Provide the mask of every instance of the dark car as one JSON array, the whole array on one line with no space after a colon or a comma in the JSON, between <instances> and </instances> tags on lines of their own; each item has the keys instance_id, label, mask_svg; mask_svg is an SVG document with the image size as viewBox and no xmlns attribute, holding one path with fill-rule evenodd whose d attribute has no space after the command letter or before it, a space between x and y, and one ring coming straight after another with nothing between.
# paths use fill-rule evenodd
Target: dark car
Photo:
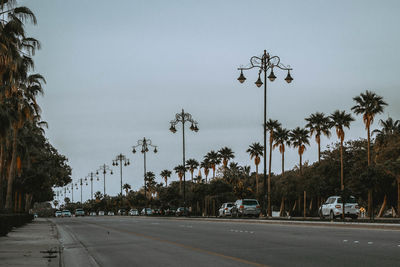
<instances>
[{"instance_id":1,"label":"dark car","mask_svg":"<svg viewBox=\"0 0 400 267\"><path fill-rule=\"evenodd\" d=\"M189 215L189 211L188 208L179 207L176 211L175 214L177 216L187 216Z\"/></svg>"}]
</instances>

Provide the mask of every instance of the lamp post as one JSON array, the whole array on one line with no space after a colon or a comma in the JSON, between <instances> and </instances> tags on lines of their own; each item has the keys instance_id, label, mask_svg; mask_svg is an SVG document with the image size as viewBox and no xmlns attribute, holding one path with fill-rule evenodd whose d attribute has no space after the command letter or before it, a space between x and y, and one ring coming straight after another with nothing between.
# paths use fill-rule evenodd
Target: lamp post
<instances>
[{"instance_id":1,"label":"lamp post","mask_svg":"<svg viewBox=\"0 0 400 267\"><path fill-rule=\"evenodd\" d=\"M280 58L277 56L271 56L265 49L262 57L254 56L250 58L250 65L247 67L241 67L237 69L241 71L239 78L237 79L240 83L244 83L246 79L243 74L243 70L249 70L254 68L258 69L258 78L255 83L257 87L261 87L264 83L264 120L263 126L264 140L264 155L263 159L264 167L263 174L264 178L263 193L264 191L263 207L263 211L265 211L266 205L266 197L268 202L267 212L268 216L272 216L271 205L271 175L269 172L268 179L268 194L266 194L267 190L266 187L267 183L266 174L266 149L267 145L266 138L267 107L267 78L272 82L276 79L274 72L274 68L280 69L288 72L285 80L287 83L291 83L293 79L290 74L291 68L280 63ZM261 80L261 76L262 72L264 75L264 82ZM267 76L268 70L270 75Z\"/></svg>"},{"instance_id":2,"label":"lamp post","mask_svg":"<svg viewBox=\"0 0 400 267\"><path fill-rule=\"evenodd\" d=\"M88 185L87 183L87 179L80 178L79 180L78 178L78 184L76 182L75 186L76 184L76 188L78 191L78 186L79 184L80 186L80 194L81 202L81 206L83 206L82 192L82 188L84 184L85 181L86 185Z\"/></svg>"},{"instance_id":3,"label":"lamp post","mask_svg":"<svg viewBox=\"0 0 400 267\"><path fill-rule=\"evenodd\" d=\"M183 150L183 166L185 166L185 125L186 121L191 123L190 130L195 131L193 132L198 132L199 128L198 127L198 122L193 119L191 114L183 112L185 111L182 108L182 112L175 115L175 119L170 122L171 125L170 130L172 133L176 133L176 131L177 131L175 126L180 122L182 123L182 130ZM186 171L185 171L183 176L184 180L184 184L183 185L184 189L183 194L183 201L184 211L186 215L186 195L185 180L186 182L185 175Z\"/></svg>"},{"instance_id":4,"label":"lamp post","mask_svg":"<svg viewBox=\"0 0 400 267\"><path fill-rule=\"evenodd\" d=\"M144 156L144 192L146 204L145 211L145 215L147 215L147 200L146 193L147 189L146 174L146 152L149 152L149 147L155 148L154 149L154 153L157 153L157 146L153 145L151 140L144 137L142 140L138 140L136 145L132 147L132 153L136 154L136 149L134 148L141 147L141 152Z\"/></svg>"},{"instance_id":5,"label":"lamp post","mask_svg":"<svg viewBox=\"0 0 400 267\"><path fill-rule=\"evenodd\" d=\"M104 184L103 191L104 197L106 194L106 181L105 183L106 175L107 171L109 171L112 176L113 174L112 168L111 170L108 165L104 164L103 165L102 164L96 172L96 175L98 175L100 170L103 174L103 180Z\"/></svg>"},{"instance_id":6,"label":"lamp post","mask_svg":"<svg viewBox=\"0 0 400 267\"><path fill-rule=\"evenodd\" d=\"M126 166L130 165L129 159L124 155L122 153L118 155L117 155L115 159L113 161L112 165L115 166L120 166L120 182L121 184L120 191L122 197L122 162L124 162L124 166Z\"/></svg>"},{"instance_id":7,"label":"lamp post","mask_svg":"<svg viewBox=\"0 0 400 267\"><path fill-rule=\"evenodd\" d=\"M74 200L73 195L74 185L72 181L70 185L72 187L68 188L69 193L71 193L71 200L73 204Z\"/></svg>"},{"instance_id":8,"label":"lamp post","mask_svg":"<svg viewBox=\"0 0 400 267\"><path fill-rule=\"evenodd\" d=\"M94 177L96 174L92 172L91 172L85 177L85 181L89 180L91 184L91 200L93 200L93 183ZM99 178L96 176L97 181L99 181Z\"/></svg>"}]
</instances>

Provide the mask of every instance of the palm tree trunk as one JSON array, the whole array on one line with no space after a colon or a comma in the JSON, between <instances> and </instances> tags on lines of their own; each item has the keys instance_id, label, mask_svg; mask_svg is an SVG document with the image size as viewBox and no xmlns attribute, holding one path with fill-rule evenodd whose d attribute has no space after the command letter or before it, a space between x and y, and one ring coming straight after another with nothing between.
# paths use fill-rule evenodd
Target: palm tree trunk
<instances>
[{"instance_id":1,"label":"palm tree trunk","mask_svg":"<svg viewBox=\"0 0 400 267\"><path fill-rule=\"evenodd\" d=\"M299 153L299 162L300 172L300 176L302 173L302 155L303 154Z\"/></svg>"},{"instance_id":2,"label":"palm tree trunk","mask_svg":"<svg viewBox=\"0 0 400 267\"><path fill-rule=\"evenodd\" d=\"M191 172L191 180L193 184L193 174L194 170L189 171Z\"/></svg>"},{"instance_id":3,"label":"palm tree trunk","mask_svg":"<svg viewBox=\"0 0 400 267\"><path fill-rule=\"evenodd\" d=\"M274 132L270 131L270 139L269 146L270 144L269 157L269 163L268 180L268 216L272 217L271 202L271 173L272 155L272 145L273 141L272 134Z\"/></svg>"},{"instance_id":4,"label":"palm tree trunk","mask_svg":"<svg viewBox=\"0 0 400 267\"><path fill-rule=\"evenodd\" d=\"M379 212L377 216L378 218L382 216L387 204L387 195L385 194L383 202Z\"/></svg>"},{"instance_id":5,"label":"palm tree trunk","mask_svg":"<svg viewBox=\"0 0 400 267\"><path fill-rule=\"evenodd\" d=\"M343 139L341 139L340 146L340 153L341 169L341 190L344 190L344 179L343 175L344 177L343 168Z\"/></svg>"},{"instance_id":6,"label":"palm tree trunk","mask_svg":"<svg viewBox=\"0 0 400 267\"><path fill-rule=\"evenodd\" d=\"M284 151L282 154L282 178L284 175Z\"/></svg>"},{"instance_id":7,"label":"palm tree trunk","mask_svg":"<svg viewBox=\"0 0 400 267\"><path fill-rule=\"evenodd\" d=\"M372 198L372 189L368 189L368 215L370 218L371 219L373 215Z\"/></svg>"},{"instance_id":8,"label":"palm tree trunk","mask_svg":"<svg viewBox=\"0 0 400 267\"><path fill-rule=\"evenodd\" d=\"M320 140L320 139L317 140L318 148L318 163L320 163L321 155Z\"/></svg>"},{"instance_id":9,"label":"palm tree trunk","mask_svg":"<svg viewBox=\"0 0 400 267\"><path fill-rule=\"evenodd\" d=\"M368 145L367 150L368 161L368 165L369 167L371 163L370 160L370 127L368 124L367 131L367 147Z\"/></svg>"},{"instance_id":10,"label":"palm tree trunk","mask_svg":"<svg viewBox=\"0 0 400 267\"><path fill-rule=\"evenodd\" d=\"M12 202L13 184L15 175L15 171L17 152L17 137L18 129L16 125L14 125L13 128L13 137L12 150L12 154L10 166L8 172L8 176L7 191L5 209L12 211Z\"/></svg>"},{"instance_id":11,"label":"palm tree trunk","mask_svg":"<svg viewBox=\"0 0 400 267\"><path fill-rule=\"evenodd\" d=\"M258 165L256 165L256 194L258 198L259 191L259 187L258 172Z\"/></svg>"},{"instance_id":12,"label":"palm tree trunk","mask_svg":"<svg viewBox=\"0 0 400 267\"><path fill-rule=\"evenodd\" d=\"M284 206L285 201L285 197L282 197L281 202L280 211L280 215L278 216L283 217L284 210L285 204Z\"/></svg>"}]
</instances>

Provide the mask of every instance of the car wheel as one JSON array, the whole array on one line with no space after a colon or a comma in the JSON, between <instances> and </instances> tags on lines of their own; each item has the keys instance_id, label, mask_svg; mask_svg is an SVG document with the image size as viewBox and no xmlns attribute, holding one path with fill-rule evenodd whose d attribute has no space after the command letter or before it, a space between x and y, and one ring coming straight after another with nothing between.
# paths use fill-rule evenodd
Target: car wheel
<instances>
[{"instance_id":1,"label":"car wheel","mask_svg":"<svg viewBox=\"0 0 400 267\"><path fill-rule=\"evenodd\" d=\"M335 218L333 211L330 211L329 219L332 220L336 219Z\"/></svg>"}]
</instances>

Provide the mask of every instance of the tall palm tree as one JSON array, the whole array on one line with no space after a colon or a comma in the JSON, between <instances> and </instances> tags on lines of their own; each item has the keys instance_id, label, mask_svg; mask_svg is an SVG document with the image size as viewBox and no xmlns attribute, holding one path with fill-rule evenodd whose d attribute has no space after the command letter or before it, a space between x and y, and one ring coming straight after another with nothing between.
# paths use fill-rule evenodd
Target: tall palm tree
<instances>
[{"instance_id":1,"label":"tall palm tree","mask_svg":"<svg viewBox=\"0 0 400 267\"><path fill-rule=\"evenodd\" d=\"M311 137L314 133L315 135L315 139L318 146L318 162L320 162L321 156L321 134L322 134L329 138L331 134L330 130L331 128L331 122L328 116L324 116L326 115L324 113L316 112L317 113L311 114L308 118L304 119L308 122L306 125L310 132Z\"/></svg>"},{"instance_id":2,"label":"tall palm tree","mask_svg":"<svg viewBox=\"0 0 400 267\"><path fill-rule=\"evenodd\" d=\"M208 173L209 175L209 170L211 167L211 165L209 161L207 161L209 160L205 158L202 162L201 161L200 167L204 169L205 179L206 184L207 183Z\"/></svg>"},{"instance_id":3,"label":"tall palm tree","mask_svg":"<svg viewBox=\"0 0 400 267\"><path fill-rule=\"evenodd\" d=\"M385 138L386 137L395 134L400 134L400 120L398 120L394 121L393 118L389 117L387 120L383 120L381 119L379 123L382 127L381 129L376 129L372 131L372 134L376 134L376 142L379 144L381 144Z\"/></svg>"},{"instance_id":4,"label":"tall palm tree","mask_svg":"<svg viewBox=\"0 0 400 267\"><path fill-rule=\"evenodd\" d=\"M219 158L222 159L222 162L225 169L227 168L228 161L234 158L234 153L231 149L227 147L222 147L218 152Z\"/></svg>"},{"instance_id":5,"label":"tall palm tree","mask_svg":"<svg viewBox=\"0 0 400 267\"><path fill-rule=\"evenodd\" d=\"M341 190L344 190L344 183L343 164L343 144L345 136L344 129L345 128L351 129L350 128L350 123L355 120L354 119L351 115L352 114L346 114L346 112L337 110L330 115L330 118L332 122L332 127L335 127L337 136L339 138L340 142L340 148L341 170Z\"/></svg>"},{"instance_id":6,"label":"tall palm tree","mask_svg":"<svg viewBox=\"0 0 400 267\"><path fill-rule=\"evenodd\" d=\"M297 127L295 129L291 131L290 136L290 140L291 144L293 147L298 149L299 159L300 174L302 174L302 156L306 148L306 145L309 145L309 131L303 128Z\"/></svg>"},{"instance_id":7,"label":"tall palm tree","mask_svg":"<svg viewBox=\"0 0 400 267\"><path fill-rule=\"evenodd\" d=\"M367 149L368 163L368 167L370 164L370 127L374 120L374 117L378 114L383 113L384 107L387 103L383 101L383 97L377 95L373 92L366 90L365 93L361 93L360 95L353 98L356 103L356 105L351 108L353 112L357 115L362 114L364 123L367 130L367 138L368 144Z\"/></svg>"},{"instance_id":8,"label":"tall palm tree","mask_svg":"<svg viewBox=\"0 0 400 267\"><path fill-rule=\"evenodd\" d=\"M256 142L249 146L249 148L245 151L250 154L250 159L253 159L254 157L254 161L256 168L256 192L258 196L259 190L258 169L258 167L259 163L260 165L260 157L264 156L263 155L263 150L264 148L260 143Z\"/></svg>"},{"instance_id":9,"label":"tall palm tree","mask_svg":"<svg viewBox=\"0 0 400 267\"><path fill-rule=\"evenodd\" d=\"M167 188L168 184L167 182L169 177L170 177L172 173L170 170L164 169L166 170L161 171L160 176L164 178L165 184Z\"/></svg>"},{"instance_id":10,"label":"tall palm tree","mask_svg":"<svg viewBox=\"0 0 400 267\"><path fill-rule=\"evenodd\" d=\"M221 160L218 153L213 150L212 150L206 154L204 158L205 159L209 162L213 171L213 178L215 178L215 174L216 166L221 163Z\"/></svg>"},{"instance_id":11,"label":"tall palm tree","mask_svg":"<svg viewBox=\"0 0 400 267\"><path fill-rule=\"evenodd\" d=\"M126 182L123 186L124 191L125 189L126 195L128 195L128 193L131 188L131 186L127 183Z\"/></svg>"},{"instance_id":12,"label":"tall palm tree","mask_svg":"<svg viewBox=\"0 0 400 267\"><path fill-rule=\"evenodd\" d=\"M186 171L186 167L182 165L179 165L174 168L175 173L178 174L179 179L180 183L180 194L182 191L182 180L183 176Z\"/></svg>"},{"instance_id":13,"label":"tall palm tree","mask_svg":"<svg viewBox=\"0 0 400 267\"><path fill-rule=\"evenodd\" d=\"M284 174L284 155L286 146L290 146L290 131L284 128L280 127L278 128L277 128L274 134L274 142L273 148L274 148L278 147L280 152L282 156L282 177Z\"/></svg>"},{"instance_id":14,"label":"tall palm tree","mask_svg":"<svg viewBox=\"0 0 400 267\"><path fill-rule=\"evenodd\" d=\"M191 175L191 179L193 183L193 176L194 170L198 168L199 164L199 162L197 160L193 159L188 159L186 162L186 168L190 171Z\"/></svg>"}]
</instances>

